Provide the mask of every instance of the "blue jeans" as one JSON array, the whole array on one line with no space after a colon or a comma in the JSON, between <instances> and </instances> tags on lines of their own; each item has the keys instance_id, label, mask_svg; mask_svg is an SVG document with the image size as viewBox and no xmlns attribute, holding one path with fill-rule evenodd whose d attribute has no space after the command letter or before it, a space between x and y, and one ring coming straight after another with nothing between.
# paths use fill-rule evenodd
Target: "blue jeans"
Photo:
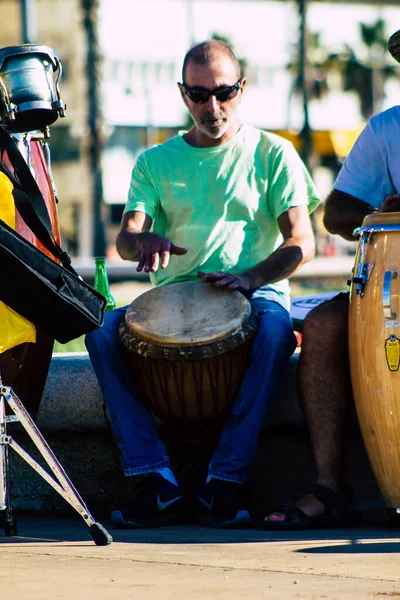
<instances>
[{"instance_id":1,"label":"blue jeans","mask_svg":"<svg viewBox=\"0 0 400 600\"><path fill-rule=\"evenodd\" d=\"M242 483L247 479L249 468L255 459L259 433L266 424L267 418L287 363L297 344L289 313L283 306L279 294L275 292L277 301L271 300L271 290L266 298L258 291L248 296L259 314L259 327L252 348L252 360L244 376L240 390L234 402L229 416L221 431L219 442L209 464L209 474L223 480ZM124 307L106 313L103 326L87 335L85 341L93 367L98 379L111 420L114 436L122 456L122 468L126 476L138 475L169 466L170 461L164 444L157 434L153 417L139 402L130 376L120 355L118 333L118 326L126 311Z\"/></svg>"}]
</instances>

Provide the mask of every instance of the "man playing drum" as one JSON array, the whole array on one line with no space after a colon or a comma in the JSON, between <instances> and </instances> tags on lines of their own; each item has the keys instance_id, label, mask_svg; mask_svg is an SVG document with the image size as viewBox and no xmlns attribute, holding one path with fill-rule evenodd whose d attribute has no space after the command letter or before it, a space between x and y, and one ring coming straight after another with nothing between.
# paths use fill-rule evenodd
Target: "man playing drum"
<instances>
[{"instance_id":1,"label":"man playing drum","mask_svg":"<svg viewBox=\"0 0 400 600\"><path fill-rule=\"evenodd\" d=\"M148 272L155 286L195 280L243 292L258 311L259 326L252 350L252 359L208 467L208 475L193 499L187 498L170 467L170 458L156 431L153 416L139 403L119 351L118 324L124 316L125 308L107 313L103 327L87 336L87 347L111 417L114 434L121 451L124 475L131 477L147 475L136 489L137 493L124 507L113 512L112 519L115 526L132 527L151 526L180 521L187 510L198 513L211 525L225 527L250 521L243 497L243 486L256 453L258 434L266 422L266 417L288 360L295 348L296 342L289 314L289 291L287 277L314 255L314 238L308 213L319 204L317 192L302 162L290 143L276 136L242 124L237 113L246 83L236 57L226 44L214 40L201 43L190 49L184 60L179 92L193 120L192 129L144 152L139 158L133 170L128 199L117 241L117 250L124 260L138 261L137 270Z\"/></svg>"},{"instance_id":2,"label":"man playing drum","mask_svg":"<svg viewBox=\"0 0 400 600\"><path fill-rule=\"evenodd\" d=\"M319 305L308 314L303 325L303 340L299 371L299 392L306 420L308 424L316 469L316 487L293 504L284 504L279 510L265 517L263 527L270 529L295 529L330 526L348 526L359 522L360 513L354 509L351 490L345 483L345 431L353 399L349 366L348 337L348 319L349 297L348 293L341 293L332 299ZM362 224L364 218L374 212L400 212L400 165L399 161L400 141L400 106L396 106L371 118L346 158L324 207L324 223L329 233L341 235L344 239L354 241L353 231ZM389 39L389 49L396 60L400 62L400 30Z\"/></svg>"}]
</instances>

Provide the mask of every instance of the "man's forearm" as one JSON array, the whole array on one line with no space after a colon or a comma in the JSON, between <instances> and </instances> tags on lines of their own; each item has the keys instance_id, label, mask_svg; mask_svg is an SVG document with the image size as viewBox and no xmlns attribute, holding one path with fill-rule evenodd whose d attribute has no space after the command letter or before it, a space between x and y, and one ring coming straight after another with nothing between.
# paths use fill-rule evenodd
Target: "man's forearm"
<instances>
[{"instance_id":1,"label":"man's forearm","mask_svg":"<svg viewBox=\"0 0 400 600\"><path fill-rule=\"evenodd\" d=\"M116 240L116 247L119 254L124 260L129 260L134 262L138 261L140 252L137 243L137 238L140 233L134 233L125 231L121 231Z\"/></svg>"},{"instance_id":2,"label":"man's forearm","mask_svg":"<svg viewBox=\"0 0 400 600\"><path fill-rule=\"evenodd\" d=\"M124 214L121 223L121 228L116 240L116 248L122 259L137 262L140 257L140 248L138 243L139 237L144 234L148 234L152 224L152 219L145 213L138 211L129 211Z\"/></svg>"},{"instance_id":3,"label":"man's forearm","mask_svg":"<svg viewBox=\"0 0 400 600\"><path fill-rule=\"evenodd\" d=\"M312 259L314 255L314 244L308 244L306 247L296 244L285 243L275 251L266 259L244 273L250 280L251 289L255 289L264 285L277 282L290 276L303 264Z\"/></svg>"},{"instance_id":4,"label":"man's forearm","mask_svg":"<svg viewBox=\"0 0 400 600\"><path fill-rule=\"evenodd\" d=\"M352 232L361 225L366 215L373 213L375 209L366 203L348 194L334 189L329 195L325 203L324 217L323 220L325 226L329 233L339 235L349 241L357 241Z\"/></svg>"}]
</instances>

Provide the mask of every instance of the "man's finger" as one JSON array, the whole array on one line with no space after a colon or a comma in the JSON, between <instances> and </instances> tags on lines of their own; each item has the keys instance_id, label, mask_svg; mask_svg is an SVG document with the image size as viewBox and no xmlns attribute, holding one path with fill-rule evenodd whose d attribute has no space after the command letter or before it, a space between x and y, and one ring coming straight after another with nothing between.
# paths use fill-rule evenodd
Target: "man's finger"
<instances>
[{"instance_id":1,"label":"man's finger","mask_svg":"<svg viewBox=\"0 0 400 600\"><path fill-rule=\"evenodd\" d=\"M182 255L187 253L187 249L180 247L177 246L171 243L170 252L172 254L178 255Z\"/></svg>"},{"instance_id":2,"label":"man's finger","mask_svg":"<svg viewBox=\"0 0 400 600\"><path fill-rule=\"evenodd\" d=\"M136 268L137 271L139 272L143 270L145 262L145 256L141 254L139 258L138 264Z\"/></svg>"},{"instance_id":3,"label":"man's finger","mask_svg":"<svg viewBox=\"0 0 400 600\"><path fill-rule=\"evenodd\" d=\"M205 281L214 282L219 280L227 275L225 272L213 272L209 273L202 273L201 278ZM198 274L200 277L200 272Z\"/></svg>"},{"instance_id":4,"label":"man's finger","mask_svg":"<svg viewBox=\"0 0 400 600\"><path fill-rule=\"evenodd\" d=\"M170 258L170 252L168 251L163 251L161 255L161 266L160 264L161 269L165 269L168 266Z\"/></svg>"},{"instance_id":5,"label":"man's finger","mask_svg":"<svg viewBox=\"0 0 400 600\"><path fill-rule=\"evenodd\" d=\"M216 280L215 279L214 285L217 287L224 287L229 286L234 283L235 279L230 275L227 275L223 277Z\"/></svg>"},{"instance_id":6,"label":"man's finger","mask_svg":"<svg viewBox=\"0 0 400 600\"><path fill-rule=\"evenodd\" d=\"M149 263L150 263L150 269L148 269L152 272L156 272L158 270L160 261L160 256L159 252L154 252L151 256Z\"/></svg>"},{"instance_id":7,"label":"man's finger","mask_svg":"<svg viewBox=\"0 0 400 600\"><path fill-rule=\"evenodd\" d=\"M383 212L396 212L400 210L400 200L399 196L391 196L386 198L382 204L380 211Z\"/></svg>"},{"instance_id":8,"label":"man's finger","mask_svg":"<svg viewBox=\"0 0 400 600\"><path fill-rule=\"evenodd\" d=\"M229 289L238 289L242 287L241 281L238 279L236 279L233 281L228 285Z\"/></svg>"}]
</instances>

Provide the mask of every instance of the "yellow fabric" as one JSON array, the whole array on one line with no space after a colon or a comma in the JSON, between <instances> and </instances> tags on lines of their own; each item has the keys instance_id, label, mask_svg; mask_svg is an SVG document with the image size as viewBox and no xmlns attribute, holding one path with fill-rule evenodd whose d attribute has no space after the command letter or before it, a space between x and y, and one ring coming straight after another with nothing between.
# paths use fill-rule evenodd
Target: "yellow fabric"
<instances>
[{"instance_id":1,"label":"yellow fabric","mask_svg":"<svg viewBox=\"0 0 400 600\"><path fill-rule=\"evenodd\" d=\"M20 344L28 342L36 343L36 330L33 324L27 320L22 316L0 301L0 354ZM13 186L11 182L5 174L0 172L0 218L15 230L15 208L12 194Z\"/></svg>"},{"instance_id":2,"label":"yellow fabric","mask_svg":"<svg viewBox=\"0 0 400 600\"><path fill-rule=\"evenodd\" d=\"M15 208L12 194L13 186L10 180L5 174L0 172L0 218L11 228L15 229Z\"/></svg>"}]
</instances>

